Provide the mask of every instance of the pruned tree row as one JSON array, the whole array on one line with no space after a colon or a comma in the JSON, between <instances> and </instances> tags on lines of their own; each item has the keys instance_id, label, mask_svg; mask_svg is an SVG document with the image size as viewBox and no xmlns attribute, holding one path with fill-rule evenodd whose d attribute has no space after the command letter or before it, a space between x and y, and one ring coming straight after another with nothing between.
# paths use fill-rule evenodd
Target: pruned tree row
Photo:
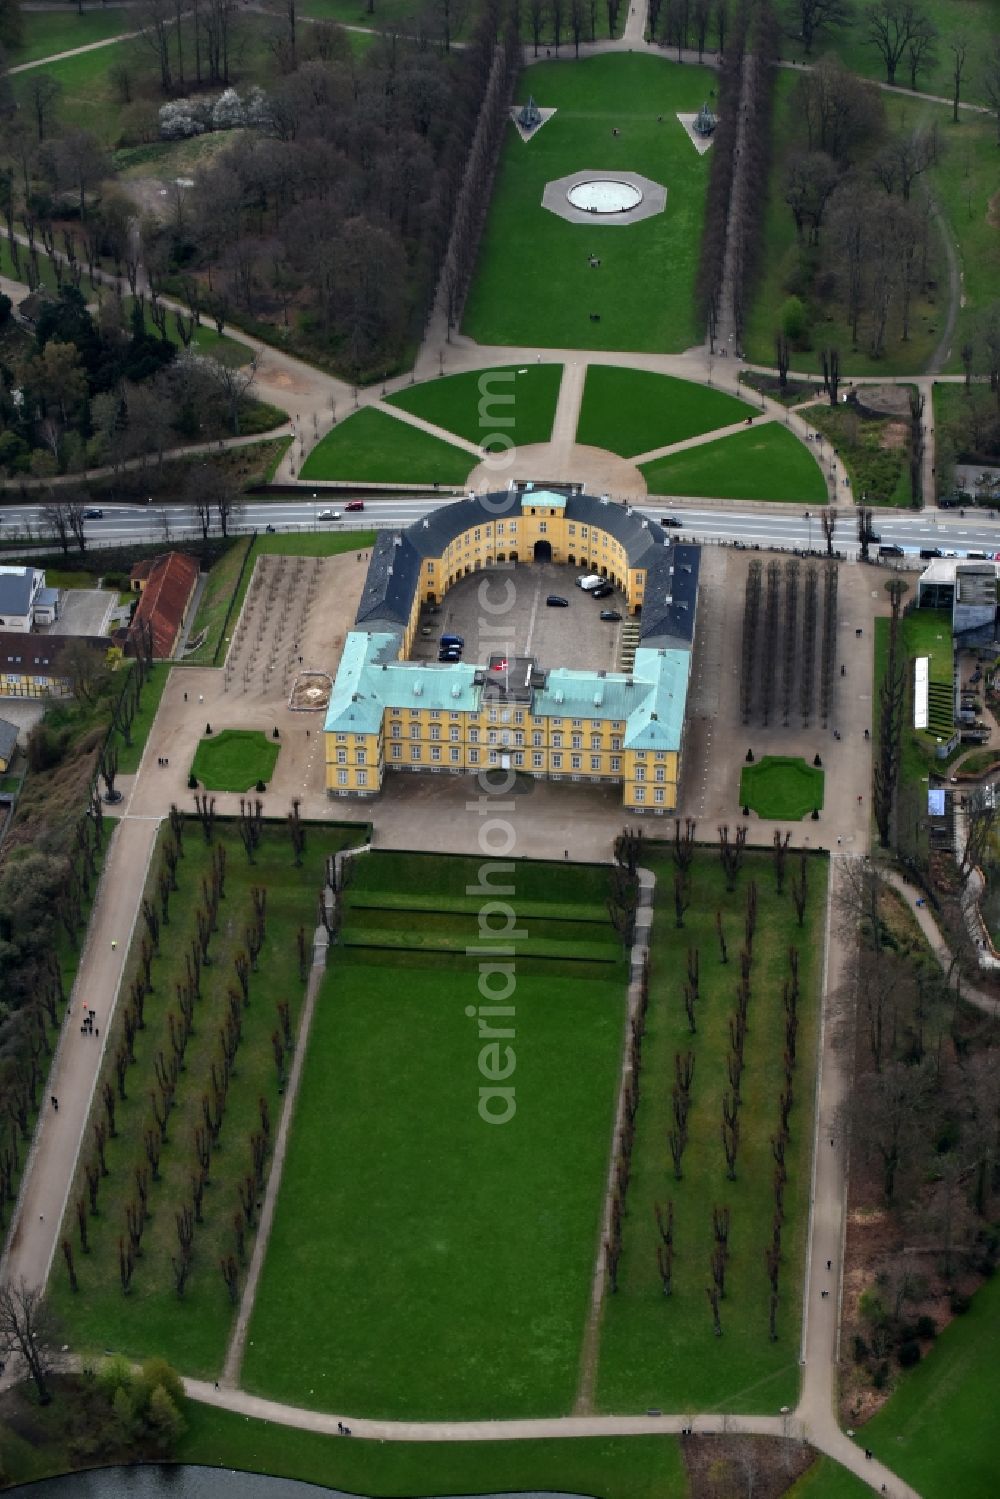
<instances>
[{"instance_id":1,"label":"pruned tree row","mask_svg":"<svg viewBox=\"0 0 1000 1499\"><path fill-rule=\"evenodd\" d=\"M825 727L831 714L834 694L834 668L837 616L837 569L829 565L823 570L823 620L819 631L819 572L814 563L806 567L803 593L800 600L800 565L793 557L782 566L778 561L768 562L762 615L762 563L751 561L746 578L740 660L740 708L742 723L772 726L780 713L782 726L789 727L796 704L802 727L808 727L815 710L817 649L820 655L820 712Z\"/></svg>"}]
</instances>

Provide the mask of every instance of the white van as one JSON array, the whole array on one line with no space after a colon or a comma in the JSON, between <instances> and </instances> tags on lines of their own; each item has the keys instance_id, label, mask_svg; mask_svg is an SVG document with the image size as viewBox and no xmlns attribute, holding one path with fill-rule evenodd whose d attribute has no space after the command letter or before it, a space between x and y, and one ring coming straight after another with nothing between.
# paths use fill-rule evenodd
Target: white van
<instances>
[{"instance_id":1,"label":"white van","mask_svg":"<svg viewBox=\"0 0 1000 1499\"><path fill-rule=\"evenodd\" d=\"M577 578L577 586L583 590L589 592L600 586L604 579L598 575L585 575Z\"/></svg>"}]
</instances>

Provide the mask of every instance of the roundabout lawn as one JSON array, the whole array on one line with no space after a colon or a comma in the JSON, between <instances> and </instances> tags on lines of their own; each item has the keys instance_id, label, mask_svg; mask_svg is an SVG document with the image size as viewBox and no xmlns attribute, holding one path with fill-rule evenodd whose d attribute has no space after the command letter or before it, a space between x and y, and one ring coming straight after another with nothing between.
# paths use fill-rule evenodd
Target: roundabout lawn
<instances>
[{"instance_id":1,"label":"roundabout lawn","mask_svg":"<svg viewBox=\"0 0 1000 1499\"><path fill-rule=\"evenodd\" d=\"M200 741L192 766L192 773L206 790L244 792L253 788L258 781L269 782L278 756L279 744L266 738L262 731L225 730Z\"/></svg>"},{"instance_id":2,"label":"roundabout lawn","mask_svg":"<svg viewBox=\"0 0 1000 1499\"><path fill-rule=\"evenodd\" d=\"M334 427L311 452L302 467L300 477L305 480L341 480L365 482L461 485L477 461L475 456L373 408L363 408Z\"/></svg>"},{"instance_id":3,"label":"roundabout lawn","mask_svg":"<svg viewBox=\"0 0 1000 1499\"><path fill-rule=\"evenodd\" d=\"M603 448L627 458L741 421L755 409L732 395L693 382L641 370L595 365L588 369L577 431L577 443Z\"/></svg>"},{"instance_id":4,"label":"roundabout lawn","mask_svg":"<svg viewBox=\"0 0 1000 1499\"><path fill-rule=\"evenodd\" d=\"M527 366L508 366L437 378L405 389L387 398L387 402L474 443L484 443L499 434L504 447L507 439L519 446L550 441L563 368L559 363L533 363Z\"/></svg>"},{"instance_id":5,"label":"roundabout lawn","mask_svg":"<svg viewBox=\"0 0 1000 1499\"><path fill-rule=\"evenodd\" d=\"M659 57L612 53L577 61L540 63L523 72L516 98L522 104L531 93L540 105L558 111L526 145L509 125L463 326L464 331L483 344L680 352L704 336L695 306L694 281L712 152L700 157L676 117L677 112L696 112L717 84L710 69L675 65ZM570 223L542 207L543 190L548 181L584 171L632 171L667 187L666 211L629 225ZM600 258L600 268L590 268L590 255Z\"/></svg>"},{"instance_id":6,"label":"roundabout lawn","mask_svg":"<svg viewBox=\"0 0 1000 1499\"><path fill-rule=\"evenodd\" d=\"M824 475L806 447L783 426L768 422L687 450L640 465L650 494L729 499L824 504L828 498Z\"/></svg>"},{"instance_id":7,"label":"roundabout lawn","mask_svg":"<svg viewBox=\"0 0 1000 1499\"><path fill-rule=\"evenodd\" d=\"M799 820L812 811L821 809L824 801L824 771L797 757L767 756L757 763L743 768L740 781L740 802L764 818L779 820Z\"/></svg>"}]
</instances>

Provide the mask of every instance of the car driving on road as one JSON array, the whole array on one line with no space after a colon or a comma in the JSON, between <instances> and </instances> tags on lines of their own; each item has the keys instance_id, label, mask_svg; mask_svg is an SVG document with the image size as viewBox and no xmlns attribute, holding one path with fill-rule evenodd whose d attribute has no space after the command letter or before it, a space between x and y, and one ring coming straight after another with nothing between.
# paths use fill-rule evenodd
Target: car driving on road
<instances>
[{"instance_id":1,"label":"car driving on road","mask_svg":"<svg viewBox=\"0 0 1000 1499\"><path fill-rule=\"evenodd\" d=\"M318 512L317 520L328 520L335 521L341 519L341 512L334 509L327 508Z\"/></svg>"},{"instance_id":2,"label":"car driving on road","mask_svg":"<svg viewBox=\"0 0 1000 1499\"><path fill-rule=\"evenodd\" d=\"M83 510L83 519L88 520L104 519L104 513L102 508L91 507Z\"/></svg>"}]
</instances>

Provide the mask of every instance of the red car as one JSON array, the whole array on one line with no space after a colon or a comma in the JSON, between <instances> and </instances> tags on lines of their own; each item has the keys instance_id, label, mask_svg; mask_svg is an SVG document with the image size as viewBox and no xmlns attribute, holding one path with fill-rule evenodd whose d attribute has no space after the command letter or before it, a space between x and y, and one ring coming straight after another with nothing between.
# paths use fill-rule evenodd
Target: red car
<instances>
[{"instance_id":1,"label":"red car","mask_svg":"<svg viewBox=\"0 0 1000 1499\"><path fill-rule=\"evenodd\" d=\"M358 499L350 501L346 504L345 509L348 512L356 512L365 510L364 501Z\"/></svg>"}]
</instances>

